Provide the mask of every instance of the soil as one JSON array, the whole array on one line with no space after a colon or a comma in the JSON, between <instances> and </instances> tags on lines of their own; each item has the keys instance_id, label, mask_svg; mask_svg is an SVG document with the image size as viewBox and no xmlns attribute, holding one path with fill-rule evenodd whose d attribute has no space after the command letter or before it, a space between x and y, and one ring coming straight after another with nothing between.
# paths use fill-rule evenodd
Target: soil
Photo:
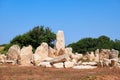
<instances>
[{"instance_id":1,"label":"soil","mask_svg":"<svg viewBox=\"0 0 120 80\"><path fill-rule=\"evenodd\" d=\"M71 68L67 69L63 68L65 69L48 68L38 67L34 66L30 67L26 67L15 65L14 66L10 65L0 65L0 80L120 80L120 68L110 68L108 67L104 68L88 69L82 70L84 69L80 70L82 69L73 69Z\"/></svg>"}]
</instances>

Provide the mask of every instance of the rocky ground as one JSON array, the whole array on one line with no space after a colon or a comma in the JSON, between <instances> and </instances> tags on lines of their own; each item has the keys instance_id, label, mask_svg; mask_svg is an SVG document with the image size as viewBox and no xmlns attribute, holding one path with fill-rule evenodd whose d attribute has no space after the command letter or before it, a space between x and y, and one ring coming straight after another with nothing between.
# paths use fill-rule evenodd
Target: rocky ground
<instances>
[{"instance_id":1,"label":"rocky ground","mask_svg":"<svg viewBox=\"0 0 120 80\"><path fill-rule=\"evenodd\" d=\"M88 69L84 70L78 69L72 69L66 68L68 69L62 68L64 69L49 68L35 67L37 66L29 67L25 67L14 65L15 66L7 65L0 65L0 80L120 80L120 68L104 68Z\"/></svg>"}]
</instances>

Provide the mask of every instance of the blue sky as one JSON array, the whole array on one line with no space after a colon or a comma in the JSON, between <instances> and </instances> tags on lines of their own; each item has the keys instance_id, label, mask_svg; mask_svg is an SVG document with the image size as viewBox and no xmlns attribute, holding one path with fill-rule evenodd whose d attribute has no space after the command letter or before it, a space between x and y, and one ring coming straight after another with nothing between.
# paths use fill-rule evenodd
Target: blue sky
<instances>
[{"instance_id":1,"label":"blue sky","mask_svg":"<svg viewBox=\"0 0 120 80\"><path fill-rule=\"evenodd\" d=\"M63 30L65 34L65 38L66 44L67 44L78 41L79 39L87 37L91 37L96 38L102 35L104 35L108 36L112 39L120 39L120 0L0 0L0 44L9 43L9 41L17 35L22 34L28 31L34 27L34 26L41 25L47 26L51 28L53 32L57 33L58 30Z\"/></svg>"}]
</instances>

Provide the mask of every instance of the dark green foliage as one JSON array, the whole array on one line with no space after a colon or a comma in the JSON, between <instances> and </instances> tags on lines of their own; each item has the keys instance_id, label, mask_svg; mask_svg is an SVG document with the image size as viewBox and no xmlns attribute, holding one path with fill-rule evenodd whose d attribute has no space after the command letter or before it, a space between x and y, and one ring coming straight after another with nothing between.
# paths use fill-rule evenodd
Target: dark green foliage
<instances>
[{"instance_id":1,"label":"dark green foliage","mask_svg":"<svg viewBox=\"0 0 120 80\"><path fill-rule=\"evenodd\" d=\"M38 27L34 27L33 29L22 35L19 35L14 38L10 41L10 45L9 43L6 47L5 45L5 50L8 50L11 45L16 44L17 44L21 47L25 46L32 45L34 51L42 42L44 42L48 43L49 46L53 47L54 43L53 42L55 41L55 37L56 37L54 33L49 29L51 28L46 27L45 29L44 26L36 26Z\"/></svg>"},{"instance_id":2,"label":"dark green foliage","mask_svg":"<svg viewBox=\"0 0 120 80\"><path fill-rule=\"evenodd\" d=\"M115 49L120 50L120 40L116 40L113 42L115 42L113 46L114 48Z\"/></svg>"},{"instance_id":3,"label":"dark green foliage","mask_svg":"<svg viewBox=\"0 0 120 80\"><path fill-rule=\"evenodd\" d=\"M97 49L115 49L120 51L120 40L114 40L116 41L110 40L110 38L106 36L101 36L97 38L84 38L80 40L75 43L69 44L68 46L73 48L73 52L83 53L83 54L87 52L88 51L95 51Z\"/></svg>"}]
</instances>

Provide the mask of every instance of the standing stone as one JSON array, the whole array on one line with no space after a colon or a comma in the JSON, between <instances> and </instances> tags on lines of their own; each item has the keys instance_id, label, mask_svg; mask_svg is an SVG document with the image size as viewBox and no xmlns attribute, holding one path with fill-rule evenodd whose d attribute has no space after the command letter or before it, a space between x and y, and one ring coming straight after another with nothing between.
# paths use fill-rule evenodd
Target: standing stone
<instances>
[{"instance_id":1,"label":"standing stone","mask_svg":"<svg viewBox=\"0 0 120 80\"><path fill-rule=\"evenodd\" d=\"M64 32L62 31L58 31L56 38L55 50L56 49L57 50L56 55L59 55L59 51L62 50L66 49L65 48L65 43L64 36Z\"/></svg>"},{"instance_id":2,"label":"standing stone","mask_svg":"<svg viewBox=\"0 0 120 80\"><path fill-rule=\"evenodd\" d=\"M20 54L20 47L18 45L14 45L10 47L7 53L7 60L14 60L16 63L18 59L18 57Z\"/></svg>"},{"instance_id":3,"label":"standing stone","mask_svg":"<svg viewBox=\"0 0 120 80\"><path fill-rule=\"evenodd\" d=\"M88 56L90 56L89 59L90 61L94 61L95 59L95 57L94 52L90 52L92 53Z\"/></svg>"},{"instance_id":4,"label":"standing stone","mask_svg":"<svg viewBox=\"0 0 120 80\"><path fill-rule=\"evenodd\" d=\"M34 56L34 64L37 65L41 62L46 58L48 57L48 44L44 42L36 49Z\"/></svg>"},{"instance_id":5,"label":"standing stone","mask_svg":"<svg viewBox=\"0 0 120 80\"><path fill-rule=\"evenodd\" d=\"M105 59L109 59L110 51L109 49L102 49L99 55L100 55L100 60L103 60L105 57Z\"/></svg>"},{"instance_id":6,"label":"standing stone","mask_svg":"<svg viewBox=\"0 0 120 80\"><path fill-rule=\"evenodd\" d=\"M112 49L110 53L110 59L117 58L118 58L119 52L118 50Z\"/></svg>"},{"instance_id":7,"label":"standing stone","mask_svg":"<svg viewBox=\"0 0 120 80\"><path fill-rule=\"evenodd\" d=\"M31 66L32 65L31 62L33 61L33 57L32 46L29 45L28 47L23 47L21 50L21 52L19 57L19 61L18 61L20 65L25 66Z\"/></svg>"},{"instance_id":8,"label":"standing stone","mask_svg":"<svg viewBox=\"0 0 120 80\"><path fill-rule=\"evenodd\" d=\"M99 50L98 48L95 52L95 61L98 62L99 62Z\"/></svg>"},{"instance_id":9,"label":"standing stone","mask_svg":"<svg viewBox=\"0 0 120 80\"><path fill-rule=\"evenodd\" d=\"M5 55L0 53L0 64L3 63L5 63L6 57Z\"/></svg>"}]
</instances>

